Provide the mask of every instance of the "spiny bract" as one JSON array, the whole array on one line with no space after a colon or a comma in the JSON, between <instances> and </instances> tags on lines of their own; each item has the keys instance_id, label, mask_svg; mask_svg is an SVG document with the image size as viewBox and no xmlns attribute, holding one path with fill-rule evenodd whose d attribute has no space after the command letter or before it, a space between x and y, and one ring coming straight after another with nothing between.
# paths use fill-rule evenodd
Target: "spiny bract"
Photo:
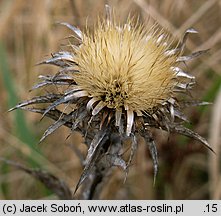
<instances>
[{"instance_id":1,"label":"spiny bract","mask_svg":"<svg viewBox=\"0 0 221 216\"><path fill-rule=\"evenodd\" d=\"M137 135L144 137L149 146L150 152L153 158L155 175L156 176L158 164L156 147L150 129L151 127L158 128L171 132L177 132L184 135L195 138L211 149L206 140L192 131L182 126L183 121L187 121L182 111L185 106L207 104L193 101L186 102L178 100L178 94L187 92L192 88L195 82L195 77L182 70L178 65L200 55L206 51L199 51L188 56L182 56L186 40L189 33L198 33L193 29L188 29L181 41L175 48L171 48L172 42L166 33L156 25L150 27L134 22L129 19L125 25L117 25L110 9L107 5L107 18L99 20L93 31L88 30L84 33L77 28L66 23L62 23L73 31L78 41L76 44L71 44L72 52L64 51L53 54L51 58L40 63L57 65L61 68L56 75L48 75L40 76L41 82L33 87L34 89L50 85L67 86L67 90L62 93L53 92L21 103L14 108L21 108L40 113L57 121L49 127L44 134L42 140L61 126L65 125L74 130L80 131L84 135L88 150L83 173L76 188L92 173L100 171L103 165L102 161L105 157L111 166L120 166L126 171L131 161L137 147ZM131 154L127 163L121 158L122 143L128 136L131 140ZM74 105L71 111L67 112L57 109L60 104ZM26 107L30 104L49 103L46 109Z\"/></svg>"}]
</instances>

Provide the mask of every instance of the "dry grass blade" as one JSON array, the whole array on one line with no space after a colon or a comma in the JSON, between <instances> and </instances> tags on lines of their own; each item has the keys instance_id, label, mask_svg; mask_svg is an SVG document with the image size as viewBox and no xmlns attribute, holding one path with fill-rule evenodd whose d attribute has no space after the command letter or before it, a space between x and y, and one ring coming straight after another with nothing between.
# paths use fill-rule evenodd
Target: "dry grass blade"
<instances>
[{"instance_id":1,"label":"dry grass blade","mask_svg":"<svg viewBox=\"0 0 221 216\"><path fill-rule=\"evenodd\" d=\"M170 22L157 11L151 4L147 4L144 0L133 0L144 12L150 16L162 26L167 29L168 29L172 32L175 32L176 29L175 28L171 22Z\"/></svg>"},{"instance_id":2,"label":"dry grass blade","mask_svg":"<svg viewBox=\"0 0 221 216\"><path fill-rule=\"evenodd\" d=\"M199 11L197 11L185 21L179 29L178 29L176 34L182 33L184 30L190 26L193 26L209 9L210 8L218 1L216 0L209 0L211 1L207 1L197 10Z\"/></svg>"},{"instance_id":3,"label":"dry grass blade","mask_svg":"<svg viewBox=\"0 0 221 216\"><path fill-rule=\"evenodd\" d=\"M210 195L211 199L220 199L221 197L221 186L220 181L221 183L220 163L221 142L221 111L220 113L221 107L221 87L220 90L214 103L214 105L212 113L212 118L210 128L210 136L209 140L211 145L216 153L216 157L213 156L215 155L210 154L209 157L209 164L208 164L210 180Z\"/></svg>"}]
</instances>

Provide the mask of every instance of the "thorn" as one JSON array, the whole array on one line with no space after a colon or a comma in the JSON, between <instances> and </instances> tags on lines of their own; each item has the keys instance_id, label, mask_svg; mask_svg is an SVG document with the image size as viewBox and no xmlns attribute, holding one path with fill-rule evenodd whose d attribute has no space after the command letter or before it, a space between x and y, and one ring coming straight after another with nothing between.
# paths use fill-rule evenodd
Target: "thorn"
<instances>
[{"instance_id":1,"label":"thorn","mask_svg":"<svg viewBox=\"0 0 221 216\"><path fill-rule=\"evenodd\" d=\"M6 111L9 112L10 112L17 109L17 106L13 107Z\"/></svg>"}]
</instances>

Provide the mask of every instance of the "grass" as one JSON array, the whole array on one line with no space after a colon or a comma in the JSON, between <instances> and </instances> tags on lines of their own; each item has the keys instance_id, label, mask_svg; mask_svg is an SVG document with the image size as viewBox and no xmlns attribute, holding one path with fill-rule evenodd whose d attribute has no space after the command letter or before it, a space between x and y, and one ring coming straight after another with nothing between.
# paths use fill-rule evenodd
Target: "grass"
<instances>
[{"instance_id":1,"label":"grass","mask_svg":"<svg viewBox=\"0 0 221 216\"><path fill-rule=\"evenodd\" d=\"M1 62L0 67L2 74L5 91L7 94L7 99L8 109L14 107L19 101L16 92L16 87L12 78L12 73L9 67L7 60L7 54L3 45L0 42L0 56ZM34 149L38 151L40 150L35 145L37 140L31 132L27 124L25 119L24 114L21 110L16 110L12 115L14 116L13 123L13 124L15 128L15 133L18 138L29 146L30 149Z\"/></svg>"},{"instance_id":2,"label":"grass","mask_svg":"<svg viewBox=\"0 0 221 216\"><path fill-rule=\"evenodd\" d=\"M191 51L210 48L210 52L203 57L193 61L185 68L197 77L197 86L194 90L193 97L205 101L213 102L217 97L221 84L221 63L220 59L221 37L221 17L220 12L221 8L218 0L187 1L183 0L176 1L170 0L161 1L157 0L117 0L109 1L101 0L93 1L87 0L83 1L79 0L50 1L36 0L30 1L24 0L12 1L4 0L0 1L0 22L0 98L1 102L0 111L0 156L16 160L30 167L36 166L42 167L65 180L73 189L80 175L82 168L77 156L71 151L68 145L73 143L76 138L75 134L65 141L69 131L63 127L40 145L36 145L50 121L45 119L39 123L40 116L26 112L16 111L7 114L7 110L21 100L29 98L38 92L27 92L36 83L38 74L54 73L57 68L41 66L35 67L35 64L48 56L53 52L63 48L60 44L68 44L64 38L71 34L65 27L54 24L58 21L68 22L83 29L87 20L89 26L94 24L98 13L103 13L104 3L109 2L115 8L117 16L121 21L125 20L129 12L133 15L139 15L141 20L153 22L157 21L169 31L174 37L180 37L187 27L195 27L200 34L191 36L187 44L187 49ZM153 173L152 164L148 150L144 145L139 145L139 155L134 162L127 180L123 185L124 174L117 168L102 194L102 198L115 199L209 199L214 197L215 184L211 176L217 180L221 170L213 170L209 164L219 163L208 159L209 151L190 139L184 139L179 136L171 135L169 139L159 131L155 133L160 160L160 172L157 178L155 187L152 186ZM0 199L51 198L51 193L32 178L0 162ZM216 116L215 109L210 105L198 109L194 108L188 109L188 115L192 121L191 128L208 139L213 127L211 116ZM75 144L84 155L85 149L80 139ZM216 192L216 198L220 199L221 192ZM35 195L31 195L30 191L35 191Z\"/></svg>"},{"instance_id":3,"label":"grass","mask_svg":"<svg viewBox=\"0 0 221 216\"><path fill-rule=\"evenodd\" d=\"M20 110L16 110L16 111L12 113L13 117L12 123L14 132L13 130L12 132L16 137L22 141L24 145L26 145L30 153L25 155L22 154L22 152L17 151L17 156L24 157L29 167L37 167L39 168L43 166L36 161L33 156L37 153L41 154L40 150L36 144L37 143L37 139L31 131L28 126L23 112ZM0 70L2 73L3 81L6 94L7 92L7 96L8 102L7 100L8 109L14 107L19 101L16 92L16 87L12 78L12 74L7 61L7 54L3 45L0 42L0 57L1 61L0 66ZM3 193L6 199L10 199L10 191L9 193L10 184L7 183L7 179L6 177L6 181L1 184L2 193ZM11 168L9 165L3 163L0 167L1 171L1 174L6 175L10 172ZM42 185L39 185L39 189L43 194L47 194L48 195L52 193L47 190L44 186L42 190ZM8 155L4 155L5 158L10 157L9 153Z\"/></svg>"}]
</instances>

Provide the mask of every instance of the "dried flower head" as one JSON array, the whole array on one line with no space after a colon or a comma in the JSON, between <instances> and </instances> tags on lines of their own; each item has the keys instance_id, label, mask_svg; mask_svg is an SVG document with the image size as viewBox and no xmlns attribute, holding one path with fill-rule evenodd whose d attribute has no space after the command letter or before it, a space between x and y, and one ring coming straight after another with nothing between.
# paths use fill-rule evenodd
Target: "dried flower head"
<instances>
[{"instance_id":1,"label":"dried flower head","mask_svg":"<svg viewBox=\"0 0 221 216\"><path fill-rule=\"evenodd\" d=\"M64 51L53 54L51 58L40 63L57 65L61 68L56 75L39 76L43 81L33 87L34 89L50 85L67 86L66 92L60 93L53 92L43 96L39 96L19 104L15 108L21 108L40 113L55 120L54 124L49 127L44 134L41 141L58 128L63 125L82 132L85 137L85 141L88 146L88 152L83 173L77 187L96 169L101 171L100 165L106 158L110 166L118 165L127 170L137 147L137 135L144 137L149 146L150 152L153 157L155 176L158 168L157 149L150 128L157 128L172 132L176 132L196 139L211 149L206 140L192 131L184 127L182 123L187 120L182 111L185 106L207 104L194 101L178 101L179 93L186 93L195 85L195 77L182 70L178 65L182 62L186 62L206 51L199 51L187 56L182 55L187 37L191 33L198 33L193 29L188 29L180 43L176 47L171 48L172 41L168 35L156 25L149 27L129 19L125 25L117 25L110 8L106 6L107 18L99 20L93 31L82 32L77 28L65 23L61 23L71 29L79 42L75 44L71 44L72 52ZM126 163L121 156L122 142L127 138L131 138L131 155ZM49 106L44 109L36 108L27 108L28 104L49 103ZM74 105L70 112L65 112L57 108L60 104Z\"/></svg>"}]
</instances>

